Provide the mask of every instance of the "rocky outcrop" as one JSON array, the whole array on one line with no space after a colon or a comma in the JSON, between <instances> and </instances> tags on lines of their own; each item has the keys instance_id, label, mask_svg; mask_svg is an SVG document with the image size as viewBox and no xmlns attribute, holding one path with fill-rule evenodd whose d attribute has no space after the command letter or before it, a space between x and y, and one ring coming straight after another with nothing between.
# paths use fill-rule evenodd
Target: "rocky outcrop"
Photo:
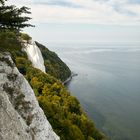
<instances>
[{"instance_id":1,"label":"rocky outcrop","mask_svg":"<svg viewBox=\"0 0 140 140\"><path fill-rule=\"evenodd\" d=\"M11 59L10 54L0 54L0 140L59 140L59 138L54 132L50 124L45 116L43 111L42 110L39 106L33 91L32 89L25 78L24 78L22 74L21 75Z\"/></svg>"},{"instance_id":2,"label":"rocky outcrop","mask_svg":"<svg viewBox=\"0 0 140 140\"><path fill-rule=\"evenodd\" d=\"M34 67L39 69L43 72L45 72L44 60L42 56L42 54L40 50L34 41L31 40L30 43L24 43L24 50L27 54L28 55L28 59L32 62L32 64Z\"/></svg>"}]
</instances>

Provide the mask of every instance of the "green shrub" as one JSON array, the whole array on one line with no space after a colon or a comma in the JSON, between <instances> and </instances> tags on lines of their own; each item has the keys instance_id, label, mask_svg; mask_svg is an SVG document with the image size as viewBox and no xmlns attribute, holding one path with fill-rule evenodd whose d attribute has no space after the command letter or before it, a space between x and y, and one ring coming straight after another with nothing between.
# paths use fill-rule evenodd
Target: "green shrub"
<instances>
[{"instance_id":1,"label":"green shrub","mask_svg":"<svg viewBox=\"0 0 140 140\"><path fill-rule=\"evenodd\" d=\"M0 34L0 51L4 52L8 51L6 52L11 52L19 50L21 50L21 45L18 39L18 35L14 32L12 32L7 30L5 31L1 31Z\"/></svg>"},{"instance_id":2,"label":"green shrub","mask_svg":"<svg viewBox=\"0 0 140 140\"><path fill-rule=\"evenodd\" d=\"M27 41L27 42L32 39L28 34L24 33L20 33L21 40L22 39Z\"/></svg>"},{"instance_id":3,"label":"green shrub","mask_svg":"<svg viewBox=\"0 0 140 140\"><path fill-rule=\"evenodd\" d=\"M45 61L46 72L49 74L62 81L65 81L71 74L71 72L67 65L57 56L57 54L51 51L44 46L40 44L37 41L36 43L37 45L40 49L42 53L43 57Z\"/></svg>"},{"instance_id":4,"label":"green shrub","mask_svg":"<svg viewBox=\"0 0 140 140\"><path fill-rule=\"evenodd\" d=\"M33 67L32 68L31 62L27 59L27 55L20 50L16 50L12 52L13 58L16 65L19 70L26 78L32 87L38 100L40 106L43 110L47 118L51 124L55 132L60 136L61 140L101 140L105 137L94 127L94 125L87 117L83 111L80 106L80 104L76 98L70 95L70 94L60 81L61 80L65 80L71 73L69 69L67 67L58 57L55 53L49 51L44 48L41 50L48 54L43 54L45 59L46 62L47 60L48 66L48 70L46 74L44 73L40 70ZM27 119L27 122L29 125L32 120L32 115L25 119ZM28 103L26 107L26 102L22 102L22 105L25 109L28 108ZM7 91L11 93L12 91L13 90L8 88ZM63 76L63 72L64 74L66 76ZM43 50L45 49L46 51Z\"/></svg>"}]
</instances>

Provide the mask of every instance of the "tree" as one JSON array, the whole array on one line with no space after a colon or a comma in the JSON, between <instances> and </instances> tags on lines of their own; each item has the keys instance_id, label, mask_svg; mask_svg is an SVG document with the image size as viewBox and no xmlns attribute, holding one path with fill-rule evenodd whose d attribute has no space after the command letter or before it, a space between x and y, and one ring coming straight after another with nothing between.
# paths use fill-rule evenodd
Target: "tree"
<instances>
[{"instance_id":1,"label":"tree","mask_svg":"<svg viewBox=\"0 0 140 140\"><path fill-rule=\"evenodd\" d=\"M8 1L6 0L0 0L0 4L4 5L5 1Z\"/></svg>"},{"instance_id":2,"label":"tree","mask_svg":"<svg viewBox=\"0 0 140 140\"><path fill-rule=\"evenodd\" d=\"M9 29L10 30L19 31L23 28L26 27L31 27L29 26L33 27L33 25L27 23L31 18L27 16L23 16L24 13L24 15L27 14L31 14L30 10L29 12L30 8L24 6L20 8L17 8L17 7L13 5L7 6L5 6L4 0L0 0L0 5L1 3L0 10L0 30L5 30Z\"/></svg>"}]
</instances>

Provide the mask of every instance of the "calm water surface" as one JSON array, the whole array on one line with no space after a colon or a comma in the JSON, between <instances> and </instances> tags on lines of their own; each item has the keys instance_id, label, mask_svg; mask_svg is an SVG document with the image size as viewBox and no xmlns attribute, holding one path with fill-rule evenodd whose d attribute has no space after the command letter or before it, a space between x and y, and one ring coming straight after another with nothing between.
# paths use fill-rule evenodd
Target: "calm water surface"
<instances>
[{"instance_id":1,"label":"calm water surface","mask_svg":"<svg viewBox=\"0 0 140 140\"><path fill-rule=\"evenodd\" d=\"M116 46L112 44L105 48L103 45L97 44L83 45L83 46L76 44L77 45L69 44L49 44L49 48L55 51L71 69L73 71L79 75L73 78L73 80L69 83L68 88L71 91L72 95L76 96L79 100L84 109L92 120L94 120L96 127L103 132L108 136L110 140L140 140L140 78L140 45L133 45L126 47L120 45Z\"/></svg>"}]
</instances>

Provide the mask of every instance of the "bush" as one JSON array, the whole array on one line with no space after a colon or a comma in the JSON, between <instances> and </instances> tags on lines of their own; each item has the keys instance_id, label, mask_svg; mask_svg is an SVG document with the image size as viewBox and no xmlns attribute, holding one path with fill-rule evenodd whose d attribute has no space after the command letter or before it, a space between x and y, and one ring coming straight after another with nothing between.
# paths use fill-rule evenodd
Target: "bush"
<instances>
[{"instance_id":1,"label":"bush","mask_svg":"<svg viewBox=\"0 0 140 140\"><path fill-rule=\"evenodd\" d=\"M60 136L61 140L103 140L101 139L105 137L94 127L94 124L90 121L82 110L80 106L80 104L76 98L70 95L70 94L67 90L58 79L55 78L58 76L62 78L63 80L67 77L62 77L60 76L61 74L54 77L54 74L50 75L49 73L44 73L40 70L33 67L32 68L31 62L27 60L27 56L21 51L14 51L14 60L17 66L20 71L26 78L32 87L38 100L40 106L43 110L47 118L51 124L55 132ZM59 61L56 57L56 61L55 63L55 57L57 56L53 54L55 53L49 52L51 57L46 58L50 61L50 63L51 67L50 72L52 68L56 74L57 69L55 70L56 66L57 67L56 62L59 65ZM28 117L28 122L30 125L30 122L32 117ZM62 72L63 72L62 65L60 65L59 68L61 68ZM60 69L58 69L58 74L60 70Z\"/></svg>"},{"instance_id":2,"label":"bush","mask_svg":"<svg viewBox=\"0 0 140 140\"><path fill-rule=\"evenodd\" d=\"M20 33L20 35L21 39L26 40L28 42L32 39L29 35L24 33Z\"/></svg>"},{"instance_id":3,"label":"bush","mask_svg":"<svg viewBox=\"0 0 140 140\"><path fill-rule=\"evenodd\" d=\"M18 39L18 35L14 32L12 32L8 30L4 31L1 31L0 34L0 51L4 52L7 51L12 52L17 50L21 50L21 45Z\"/></svg>"}]
</instances>

